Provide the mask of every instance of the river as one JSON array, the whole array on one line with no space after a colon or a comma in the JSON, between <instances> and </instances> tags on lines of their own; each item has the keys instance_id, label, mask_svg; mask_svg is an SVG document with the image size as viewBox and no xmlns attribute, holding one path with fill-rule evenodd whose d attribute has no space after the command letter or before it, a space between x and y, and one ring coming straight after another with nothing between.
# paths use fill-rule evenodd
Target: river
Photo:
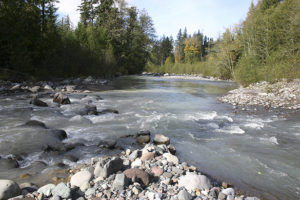
<instances>
[{"instance_id":1,"label":"river","mask_svg":"<svg viewBox=\"0 0 300 200\"><path fill-rule=\"evenodd\" d=\"M171 138L171 142L176 147L178 156L181 160L196 166L203 172L221 181L224 180L233 184L244 192L259 196L264 199L284 199L295 200L300 198L300 112L276 109L272 110L256 107L241 109L219 102L217 98L236 88L236 83L224 81L186 80L134 76L118 78L113 82L113 90L83 94L70 94L72 104L58 107L48 95L40 98L51 106L44 108L35 107L29 104L27 95L4 96L0 100L0 156L7 157L11 154L20 155L24 159L19 162L20 168L7 170L0 167L0 178L9 178L22 182L19 177L22 173L28 172L33 173L44 172L52 168L57 168L57 163L63 163L69 166L73 166L79 163L89 162L90 158L102 154L107 154L112 152L99 150L97 144L103 139L108 138L117 139L124 135L133 134L141 130L150 130L153 135L157 133L164 134ZM57 146L58 141L49 136L41 129L19 127L29 120L38 120L44 122L49 128L66 130L68 137L63 143L82 143L86 146L80 145L68 152L55 154L41 151L41 146L50 143ZM82 106L90 102L97 106L98 110L109 108L117 109L121 114L90 115L79 116ZM69 159L70 155L75 156L80 160L76 163ZM123 144L124 148L131 148L132 144ZM43 161L47 166L42 165L35 161Z\"/></svg>"}]
</instances>

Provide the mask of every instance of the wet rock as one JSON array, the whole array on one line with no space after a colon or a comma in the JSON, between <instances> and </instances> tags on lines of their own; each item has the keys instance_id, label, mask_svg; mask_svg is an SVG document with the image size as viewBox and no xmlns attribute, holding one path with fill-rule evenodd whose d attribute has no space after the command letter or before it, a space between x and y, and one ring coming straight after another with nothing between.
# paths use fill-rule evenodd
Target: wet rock
<instances>
[{"instance_id":1,"label":"wet rock","mask_svg":"<svg viewBox=\"0 0 300 200\"><path fill-rule=\"evenodd\" d=\"M154 175L155 176L159 177L160 176L163 174L163 169L160 167L156 166L151 169L151 170Z\"/></svg>"},{"instance_id":2,"label":"wet rock","mask_svg":"<svg viewBox=\"0 0 300 200\"><path fill-rule=\"evenodd\" d=\"M77 147L81 147L86 146L82 143L72 143L68 144L65 144L65 147L66 151L70 151L76 148Z\"/></svg>"},{"instance_id":3,"label":"wet rock","mask_svg":"<svg viewBox=\"0 0 300 200\"><path fill-rule=\"evenodd\" d=\"M192 199L192 195L189 193L184 189L185 190L181 190L178 195L178 200L191 200Z\"/></svg>"},{"instance_id":4,"label":"wet rock","mask_svg":"<svg viewBox=\"0 0 300 200\"><path fill-rule=\"evenodd\" d=\"M179 187L185 187L189 192L194 191L197 189L207 189L207 190L211 188L211 184L209 179L205 176L203 175L190 174L180 177L179 182Z\"/></svg>"},{"instance_id":5,"label":"wet rock","mask_svg":"<svg viewBox=\"0 0 300 200\"><path fill-rule=\"evenodd\" d=\"M113 149L114 149L117 143L116 140L110 139L106 139L101 141L100 141L98 145L100 148Z\"/></svg>"},{"instance_id":6,"label":"wet rock","mask_svg":"<svg viewBox=\"0 0 300 200\"><path fill-rule=\"evenodd\" d=\"M105 178L111 175L112 174L117 172L123 169L123 160L118 157L117 157L112 158L112 159L105 163L106 162L101 162L101 161L97 163L95 168L94 173L95 177L101 177Z\"/></svg>"},{"instance_id":7,"label":"wet rock","mask_svg":"<svg viewBox=\"0 0 300 200\"><path fill-rule=\"evenodd\" d=\"M176 148L171 144L169 145L168 146L168 150L169 150L171 154L175 155L176 153Z\"/></svg>"},{"instance_id":8,"label":"wet rock","mask_svg":"<svg viewBox=\"0 0 300 200\"><path fill-rule=\"evenodd\" d=\"M164 152L163 157L167 159L168 162L172 162L173 164L178 165L179 163L179 161L177 157L169 153L165 153Z\"/></svg>"},{"instance_id":9,"label":"wet rock","mask_svg":"<svg viewBox=\"0 0 300 200\"><path fill-rule=\"evenodd\" d=\"M69 187L66 187L68 186L64 183L61 183L57 185L52 191L52 195L55 196L60 196L62 198L66 199L70 197L71 197L71 191Z\"/></svg>"},{"instance_id":10,"label":"wet rock","mask_svg":"<svg viewBox=\"0 0 300 200\"><path fill-rule=\"evenodd\" d=\"M19 166L18 162L16 160L10 159L1 159L0 157L0 169L3 170L7 170L15 168L18 168Z\"/></svg>"},{"instance_id":11,"label":"wet rock","mask_svg":"<svg viewBox=\"0 0 300 200\"><path fill-rule=\"evenodd\" d=\"M146 162L144 161L151 160L155 157L155 153L153 152L147 152L143 154L141 158L141 161Z\"/></svg>"},{"instance_id":12,"label":"wet rock","mask_svg":"<svg viewBox=\"0 0 300 200\"><path fill-rule=\"evenodd\" d=\"M60 93L56 93L53 98L53 102L64 105L69 104L71 104L71 102L69 98L65 95L59 92Z\"/></svg>"},{"instance_id":13,"label":"wet rock","mask_svg":"<svg viewBox=\"0 0 300 200\"><path fill-rule=\"evenodd\" d=\"M90 105L86 105L85 107L87 116L88 115L97 115L98 114L97 107L97 106L89 104Z\"/></svg>"},{"instance_id":14,"label":"wet rock","mask_svg":"<svg viewBox=\"0 0 300 200\"><path fill-rule=\"evenodd\" d=\"M37 192L40 193L42 193L47 197L51 196L52 192L52 191L56 186L53 184L48 184L44 186L40 188L39 188Z\"/></svg>"},{"instance_id":15,"label":"wet rock","mask_svg":"<svg viewBox=\"0 0 300 200\"><path fill-rule=\"evenodd\" d=\"M157 134L156 134L154 139L154 143L157 144L164 144L169 145L170 144L170 140L169 137L163 136L165 135Z\"/></svg>"},{"instance_id":16,"label":"wet rock","mask_svg":"<svg viewBox=\"0 0 300 200\"><path fill-rule=\"evenodd\" d=\"M67 138L67 133L63 130L51 130L49 131L51 135L52 135L58 139L62 141L63 140Z\"/></svg>"},{"instance_id":17,"label":"wet rock","mask_svg":"<svg viewBox=\"0 0 300 200\"><path fill-rule=\"evenodd\" d=\"M130 179L134 178L134 177L141 180L142 183L147 186L149 183L149 174L143 170L135 168L130 168L132 169L128 169L124 171L125 176Z\"/></svg>"},{"instance_id":18,"label":"wet rock","mask_svg":"<svg viewBox=\"0 0 300 200\"><path fill-rule=\"evenodd\" d=\"M19 185L19 186L22 191L26 190L28 192L32 193L38 190L38 188L35 184L31 183L23 183Z\"/></svg>"},{"instance_id":19,"label":"wet rock","mask_svg":"<svg viewBox=\"0 0 300 200\"><path fill-rule=\"evenodd\" d=\"M84 171L77 172L76 174L72 176L70 182L72 187L74 187L75 186L80 188L82 185L88 182L92 179L93 175L88 171L84 170Z\"/></svg>"},{"instance_id":20,"label":"wet rock","mask_svg":"<svg viewBox=\"0 0 300 200\"><path fill-rule=\"evenodd\" d=\"M29 121L24 124L24 126L31 127L38 127L46 129L47 128L45 124L42 122L35 120L31 120Z\"/></svg>"},{"instance_id":21,"label":"wet rock","mask_svg":"<svg viewBox=\"0 0 300 200\"><path fill-rule=\"evenodd\" d=\"M30 100L30 104L40 107L48 107L48 104L42 101L35 97Z\"/></svg>"},{"instance_id":22,"label":"wet rock","mask_svg":"<svg viewBox=\"0 0 300 200\"><path fill-rule=\"evenodd\" d=\"M128 180L125 175L126 174L120 173L122 174L117 174L113 183L113 185L112 185L114 190L120 190L118 191L124 190L124 187L127 186L128 182Z\"/></svg>"},{"instance_id":23,"label":"wet rock","mask_svg":"<svg viewBox=\"0 0 300 200\"><path fill-rule=\"evenodd\" d=\"M54 91L52 87L49 85L45 85L44 88L44 90Z\"/></svg>"},{"instance_id":24,"label":"wet rock","mask_svg":"<svg viewBox=\"0 0 300 200\"><path fill-rule=\"evenodd\" d=\"M16 85L10 88L11 91L20 90L21 89L21 85L20 84L16 84Z\"/></svg>"},{"instance_id":25,"label":"wet rock","mask_svg":"<svg viewBox=\"0 0 300 200\"><path fill-rule=\"evenodd\" d=\"M114 109L105 109L101 111L97 114L109 114L107 113L119 114L119 111L118 111Z\"/></svg>"},{"instance_id":26,"label":"wet rock","mask_svg":"<svg viewBox=\"0 0 300 200\"><path fill-rule=\"evenodd\" d=\"M149 143L151 139L150 136L150 131L141 131L137 133L135 137L136 138L136 142L139 144L142 144Z\"/></svg>"},{"instance_id":27,"label":"wet rock","mask_svg":"<svg viewBox=\"0 0 300 200\"><path fill-rule=\"evenodd\" d=\"M5 200L10 198L15 197L21 194L21 190L18 185L18 184L13 181L9 180L0 180L0 200Z\"/></svg>"},{"instance_id":28,"label":"wet rock","mask_svg":"<svg viewBox=\"0 0 300 200\"><path fill-rule=\"evenodd\" d=\"M66 87L66 91L69 92L74 92L74 91L76 87L77 86L71 85L67 85Z\"/></svg>"}]
</instances>

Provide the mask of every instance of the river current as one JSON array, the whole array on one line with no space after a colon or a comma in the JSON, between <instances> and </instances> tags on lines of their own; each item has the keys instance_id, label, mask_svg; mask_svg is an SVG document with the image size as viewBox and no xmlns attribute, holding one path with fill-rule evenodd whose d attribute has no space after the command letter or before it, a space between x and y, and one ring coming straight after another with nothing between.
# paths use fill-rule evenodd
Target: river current
<instances>
[{"instance_id":1,"label":"river current","mask_svg":"<svg viewBox=\"0 0 300 200\"><path fill-rule=\"evenodd\" d=\"M100 141L106 138L116 139L129 134L133 134L141 130L150 130L153 135L157 133L164 134L171 138L171 142L176 147L178 156L181 160L198 167L203 172L219 180L232 183L244 192L259 196L264 199L286 199L293 200L300 199L300 111L274 110L268 110L259 107L245 108L238 108L219 102L217 98L238 87L235 83L223 81L186 80L131 76L119 78L113 81L114 89L102 92L95 92L88 94L70 94L72 104L59 107L53 103L51 96L44 96L40 99L51 105L45 109L28 104L28 99L26 95L5 96L0 98L0 156L5 158L14 155L21 155L23 160L19 162L19 169L4 170L0 168L0 179L7 178L23 182L17 177L26 172L31 173L44 172L52 168L56 168L58 163L62 162L70 167L82 163L89 162L90 158L103 154L112 153L107 151L100 151L97 145ZM66 153L53 154L42 152L40 147L50 142L57 146L61 142L50 137L41 129L19 127L29 120L38 120L44 122L48 128L65 130L69 136L63 143L81 143L86 146L81 145ZM79 115L83 105L90 103L97 106L98 110L109 108L117 109L120 114L90 115ZM71 155L80 159L76 162L68 159ZM43 161L47 166L41 165L36 161ZM131 144L125 144L125 148L130 148Z\"/></svg>"}]
</instances>

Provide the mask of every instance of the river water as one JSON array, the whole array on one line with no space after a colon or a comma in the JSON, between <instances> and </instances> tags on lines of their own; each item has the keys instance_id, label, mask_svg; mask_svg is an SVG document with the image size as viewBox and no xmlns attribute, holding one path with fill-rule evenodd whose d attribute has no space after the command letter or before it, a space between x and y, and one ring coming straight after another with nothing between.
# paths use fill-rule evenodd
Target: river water
<instances>
[{"instance_id":1,"label":"river water","mask_svg":"<svg viewBox=\"0 0 300 200\"><path fill-rule=\"evenodd\" d=\"M259 196L264 199L286 199L295 200L300 198L300 113L296 111L277 110L266 110L262 108L256 108L242 109L221 103L216 99L237 86L234 82L217 81L166 79L154 77L121 77L112 82L115 89L107 91L88 94L70 94L72 104L59 107L53 103L49 95L41 98L51 106L47 108L40 108L28 104L28 99L26 95L0 97L0 156L8 158L12 154L21 156L23 160L19 162L20 167L15 169L0 169L0 178L9 178L22 182L19 176L23 173L37 174L41 172L45 174L49 168L57 170L59 162L71 166L90 161L90 157L112 153L108 151L100 150L96 145L105 138L117 139L124 135L133 134L140 130L150 130L153 135L157 133L164 134L171 138L171 142L176 148L180 159L196 166L203 172L221 181L224 180L233 184L244 192ZM30 127L19 127L29 120L38 120L43 122L51 129L62 129L66 131L69 137L63 143L82 143L86 146L79 145L74 149L65 153L49 153L41 150L45 144L61 147L62 142L49 135L46 129ZM87 102L97 106L98 110L109 108L117 109L121 114L107 114L98 116L90 115L79 116L83 107ZM79 158L79 162L72 162L71 155ZM117 144L125 148L133 146L129 144ZM39 181L33 177L32 181Z\"/></svg>"}]
</instances>

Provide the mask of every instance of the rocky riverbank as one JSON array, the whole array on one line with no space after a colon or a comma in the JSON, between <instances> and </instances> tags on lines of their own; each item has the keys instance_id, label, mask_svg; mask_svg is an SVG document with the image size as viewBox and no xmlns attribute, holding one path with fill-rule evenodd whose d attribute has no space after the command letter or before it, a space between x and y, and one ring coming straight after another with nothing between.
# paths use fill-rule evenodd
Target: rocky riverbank
<instances>
[{"instance_id":1,"label":"rocky riverbank","mask_svg":"<svg viewBox=\"0 0 300 200\"><path fill-rule=\"evenodd\" d=\"M198 199L196 200L208 199L231 200L256 200L259 198L253 197L247 197L237 194L236 190L228 183L219 184L201 173L197 168L179 160L176 156L176 150L173 145L170 145L170 139L163 135L155 135L153 142L150 141L150 132L141 132L135 136L138 143L145 142L143 149L130 150L122 151L119 156L109 157L92 158L91 163L80 168L69 170L69 176L66 180L56 184L46 184L40 188L32 183L23 183L19 185L13 181L5 180L0 180L0 200L4 199L19 200L24 199L29 200L33 199L44 200L49 199L53 200L64 199L75 199L79 200L90 199L94 200L101 199L142 199L157 200L161 199L184 200Z\"/></svg>"},{"instance_id":2,"label":"rocky riverbank","mask_svg":"<svg viewBox=\"0 0 300 200\"><path fill-rule=\"evenodd\" d=\"M163 74L157 73L153 73L145 72L141 75L144 76L153 76L160 77L166 79L174 79L191 80L198 80L215 81L225 81L220 79L213 77L204 76L200 74L183 74L181 75L177 74L161 73Z\"/></svg>"},{"instance_id":3,"label":"rocky riverbank","mask_svg":"<svg viewBox=\"0 0 300 200\"><path fill-rule=\"evenodd\" d=\"M295 80L290 82L282 81L272 84L265 82L256 83L244 88L245 87L241 87L237 89L230 91L228 95L219 98L220 101L231 104L237 106L237 105L244 106L263 106L267 108L275 108L296 109L300 109L300 80Z\"/></svg>"}]
</instances>

